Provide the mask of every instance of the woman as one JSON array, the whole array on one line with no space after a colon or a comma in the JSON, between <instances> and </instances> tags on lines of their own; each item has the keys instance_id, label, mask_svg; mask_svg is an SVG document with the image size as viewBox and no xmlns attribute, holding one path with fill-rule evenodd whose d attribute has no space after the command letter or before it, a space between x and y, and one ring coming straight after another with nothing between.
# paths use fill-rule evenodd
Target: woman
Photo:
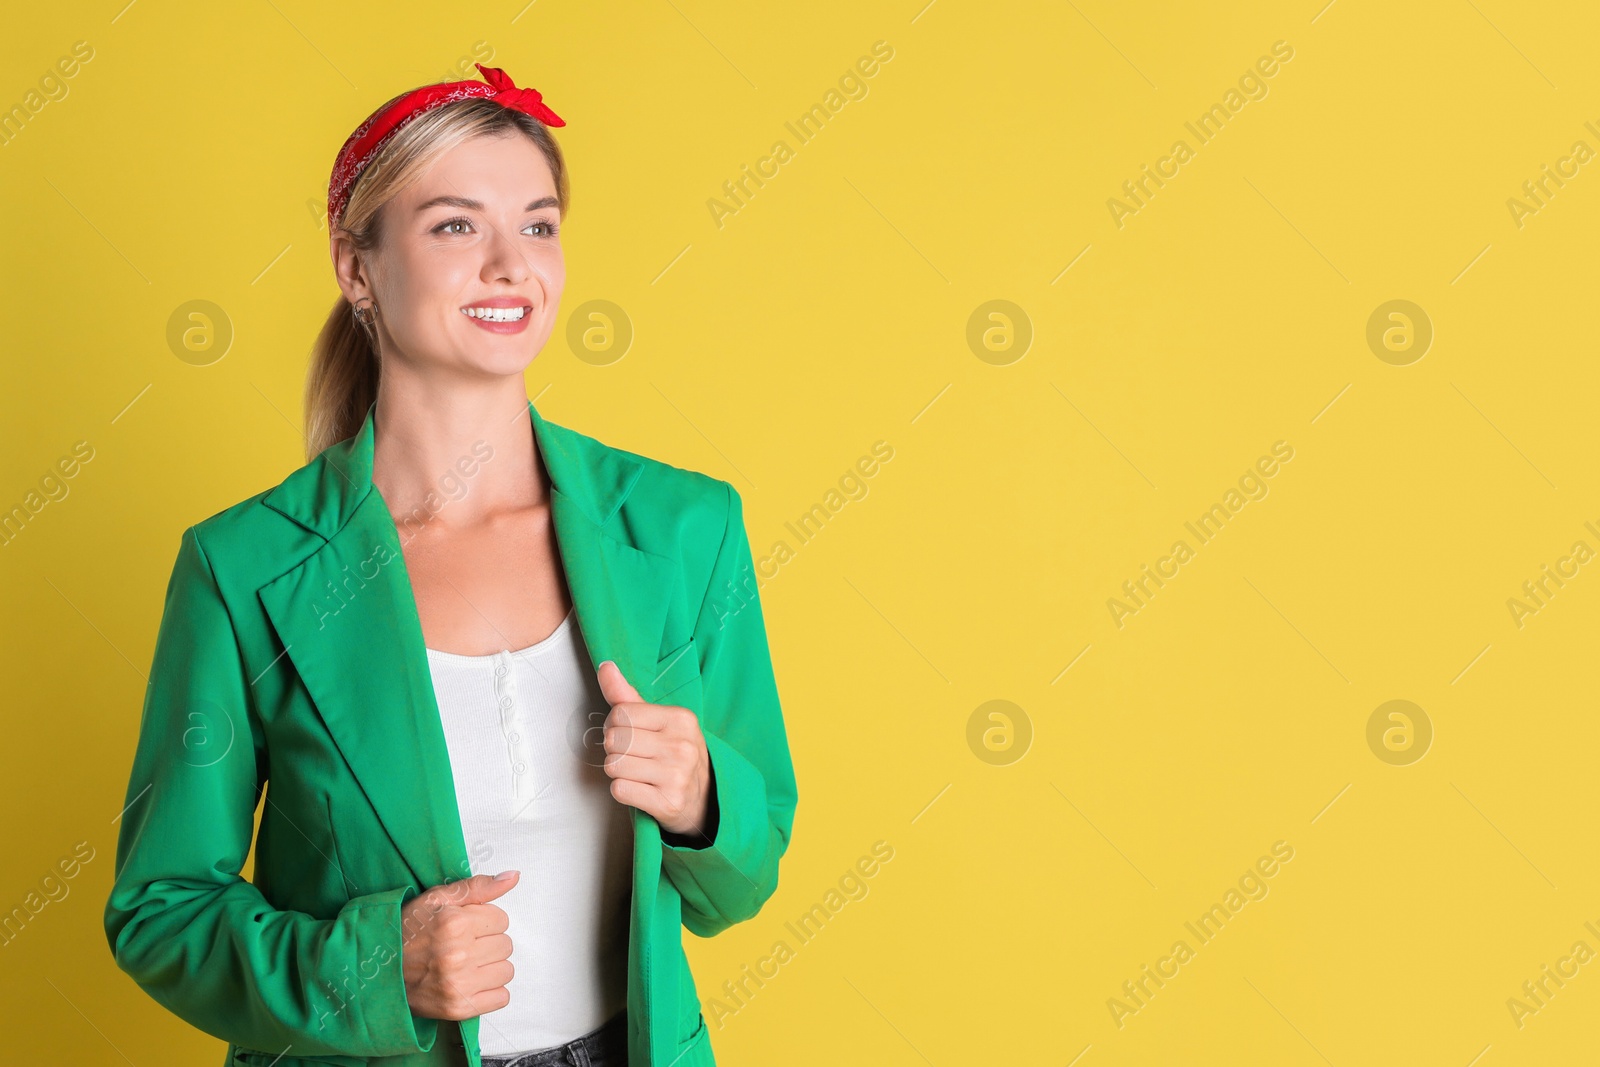
<instances>
[{"instance_id":1,"label":"woman","mask_svg":"<svg viewBox=\"0 0 1600 1067\"><path fill-rule=\"evenodd\" d=\"M485 81L427 86L389 101L346 140L329 185L330 248L342 295L318 340L307 384L308 463L277 486L185 529L167 593L128 791L105 927L117 964L170 1011L229 1043L228 1064L429 1064L702 1067L715 1061L682 945L681 926L704 938L755 915L774 890L792 826L796 790L738 494L729 483L611 447L544 419L525 395L523 372L550 335L565 277L558 230L568 205L566 165L547 127L564 125L535 92L480 64ZM264 788L253 879L240 877Z\"/></svg>"}]
</instances>

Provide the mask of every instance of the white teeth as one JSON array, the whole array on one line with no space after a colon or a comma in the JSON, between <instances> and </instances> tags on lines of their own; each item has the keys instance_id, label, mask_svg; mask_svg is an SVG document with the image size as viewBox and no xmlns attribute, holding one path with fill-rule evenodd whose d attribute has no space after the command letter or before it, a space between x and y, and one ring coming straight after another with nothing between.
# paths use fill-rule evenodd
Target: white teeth
<instances>
[{"instance_id":1,"label":"white teeth","mask_svg":"<svg viewBox=\"0 0 1600 1067\"><path fill-rule=\"evenodd\" d=\"M489 321L502 322L520 321L528 309L525 307L501 308L470 307L461 309L463 313L469 316Z\"/></svg>"}]
</instances>

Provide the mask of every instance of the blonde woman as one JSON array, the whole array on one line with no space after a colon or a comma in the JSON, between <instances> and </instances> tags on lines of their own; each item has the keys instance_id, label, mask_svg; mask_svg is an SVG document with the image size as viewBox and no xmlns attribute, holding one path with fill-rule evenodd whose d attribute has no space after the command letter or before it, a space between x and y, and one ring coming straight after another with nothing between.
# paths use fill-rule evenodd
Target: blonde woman
<instances>
[{"instance_id":1,"label":"blonde woman","mask_svg":"<svg viewBox=\"0 0 1600 1067\"><path fill-rule=\"evenodd\" d=\"M228 1064L709 1067L716 1061L682 945L682 927L704 938L755 915L775 889L796 806L796 789L739 495L727 482L618 449L545 419L526 397L523 372L551 335L566 276L559 233L569 202L566 164L549 128L564 124L535 92L480 64L485 81L426 86L389 100L345 141L329 184L330 249L341 296L318 339L306 389L307 463L275 487L185 529L168 589L122 820L105 928L117 963L163 1006L228 1043ZM240 877L264 790L252 879Z\"/></svg>"}]
</instances>

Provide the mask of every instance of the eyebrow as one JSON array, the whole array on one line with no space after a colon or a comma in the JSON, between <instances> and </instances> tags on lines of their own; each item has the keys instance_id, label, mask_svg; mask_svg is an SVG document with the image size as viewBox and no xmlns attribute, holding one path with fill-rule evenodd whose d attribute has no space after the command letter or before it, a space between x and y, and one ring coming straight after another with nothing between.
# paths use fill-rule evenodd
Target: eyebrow
<instances>
[{"instance_id":1,"label":"eyebrow","mask_svg":"<svg viewBox=\"0 0 1600 1067\"><path fill-rule=\"evenodd\" d=\"M436 206L448 206L477 211L485 210L481 202L469 198L447 195L443 195L434 198L418 206L417 211L419 213ZM529 212L548 207L558 207L560 202L553 196L546 196L530 202L524 210Z\"/></svg>"}]
</instances>

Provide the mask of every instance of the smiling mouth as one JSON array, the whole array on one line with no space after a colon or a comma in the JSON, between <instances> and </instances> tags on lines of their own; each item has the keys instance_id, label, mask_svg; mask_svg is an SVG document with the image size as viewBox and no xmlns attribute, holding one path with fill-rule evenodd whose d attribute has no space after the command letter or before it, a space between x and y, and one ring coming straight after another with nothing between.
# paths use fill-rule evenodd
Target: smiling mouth
<instances>
[{"instance_id":1,"label":"smiling mouth","mask_svg":"<svg viewBox=\"0 0 1600 1067\"><path fill-rule=\"evenodd\" d=\"M504 308L470 307L460 309L464 315L482 320L496 322L513 322L522 320L532 309L528 305L518 307Z\"/></svg>"}]
</instances>

